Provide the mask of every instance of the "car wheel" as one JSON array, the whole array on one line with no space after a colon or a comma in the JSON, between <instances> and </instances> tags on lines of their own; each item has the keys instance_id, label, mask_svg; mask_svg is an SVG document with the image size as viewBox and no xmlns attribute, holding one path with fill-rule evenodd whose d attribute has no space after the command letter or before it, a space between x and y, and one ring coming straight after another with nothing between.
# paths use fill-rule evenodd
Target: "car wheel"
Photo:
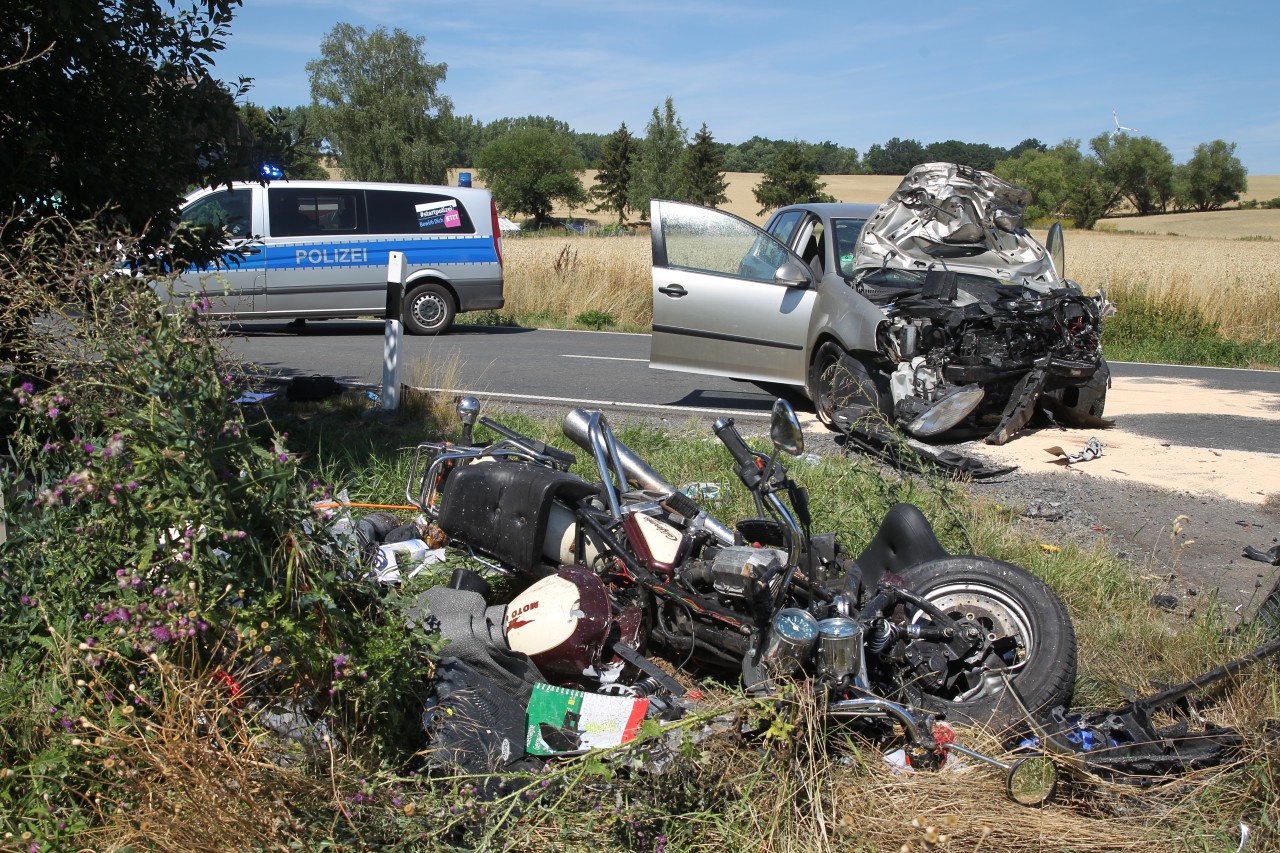
<instances>
[{"instance_id":1,"label":"car wheel","mask_svg":"<svg viewBox=\"0 0 1280 853\"><path fill-rule=\"evenodd\" d=\"M1102 358L1098 370L1090 380L1081 390L1079 402L1088 406L1088 413L1099 418L1103 417L1108 389L1110 384L1111 374L1108 363Z\"/></svg>"},{"instance_id":2,"label":"car wheel","mask_svg":"<svg viewBox=\"0 0 1280 853\"><path fill-rule=\"evenodd\" d=\"M878 412L883 412L880 395L866 366L833 341L828 341L820 347L812 362L810 370L810 387L816 414L820 422L829 428L833 428L833 416L839 410L853 406L864 406Z\"/></svg>"},{"instance_id":3,"label":"car wheel","mask_svg":"<svg viewBox=\"0 0 1280 853\"><path fill-rule=\"evenodd\" d=\"M456 310L452 296L447 289L439 284L432 282L413 288L406 298L404 308L404 319L406 328L414 335L435 335L446 331L452 324Z\"/></svg>"},{"instance_id":4,"label":"car wheel","mask_svg":"<svg viewBox=\"0 0 1280 853\"><path fill-rule=\"evenodd\" d=\"M1069 423L1072 415L1100 418L1104 416L1107 393L1111 377L1109 366L1105 359L1100 359L1099 367L1092 377L1083 385L1071 388L1057 389L1049 394L1065 412L1063 412Z\"/></svg>"}]
</instances>

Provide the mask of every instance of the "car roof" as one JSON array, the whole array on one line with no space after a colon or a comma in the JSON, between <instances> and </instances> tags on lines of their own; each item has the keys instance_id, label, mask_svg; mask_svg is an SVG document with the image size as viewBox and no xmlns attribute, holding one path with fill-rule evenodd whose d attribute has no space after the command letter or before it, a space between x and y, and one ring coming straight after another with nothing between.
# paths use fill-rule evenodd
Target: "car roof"
<instances>
[{"instance_id":1,"label":"car roof","mask_svg":"<svg viewBox=\"0 0 1280 853\"><path fill-rule=\"evenodd\" d=\"M873 215L878 208L878 204L858 203L823 202L791 205L779 209L775 215L790 210L802 210L811 212L824 219L839 218L858 218L865 219Z\"/></svg>"}]
</instances>

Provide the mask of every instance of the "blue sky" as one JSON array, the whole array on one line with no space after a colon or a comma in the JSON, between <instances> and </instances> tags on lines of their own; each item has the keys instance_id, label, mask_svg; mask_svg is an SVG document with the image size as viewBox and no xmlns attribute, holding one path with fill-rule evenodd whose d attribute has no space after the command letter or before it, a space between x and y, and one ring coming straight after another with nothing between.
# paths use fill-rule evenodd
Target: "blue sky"
<instances>
[{"instance_id":1,"label":"blue sky","mask_svg":"<svg viewBox=\"0 0 1280 853\"><path fill-rule=\"evenodd\" d=\"M427 58L449 66L441 92L452 99L456 112L487 121L506 116L552 115L580 131L610 133L622 122L641 135L654 107L670 96L690 133L705 122L718 141L741 142L752 136L834 142L863 151L894 136L929 142L952 138L1009 147L1030 136L1051 144L1111 130L1113 108L1123 123L1165 143L1179 163L1190 157L1196 144L1219 138L1238 143L1237 153L1252 174L1280 174L1280 2L1191 3L1180 0L1015 3L1011 2L757 2L753 0L657 0L632 3L548 0L465 2L424 0L245 0L224 51L216 55L218 77L254 77L249 100L264 106L293 106L311 102L305 64L319 56L319 42L337 22L425 35Z\"/></svg>"}]
</instances>

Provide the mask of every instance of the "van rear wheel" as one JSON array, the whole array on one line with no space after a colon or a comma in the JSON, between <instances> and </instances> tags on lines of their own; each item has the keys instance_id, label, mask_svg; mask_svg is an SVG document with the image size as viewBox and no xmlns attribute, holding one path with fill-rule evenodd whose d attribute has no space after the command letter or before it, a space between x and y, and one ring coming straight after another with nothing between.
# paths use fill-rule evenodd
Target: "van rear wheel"
<instances>
[{"instance_id":1,"label":"van rear wheel","mask_svg":"<svg viewBox=\"0 0 1280 853\"><path fill-rule=\"evenodd\" d=\"M452 324L456 311L452 295L442 286L436 283L426 283L411 290L405 301L404 319L406 328L413 334L422 335L435 335L446 331Z\"/></svg>"}]
</instances>

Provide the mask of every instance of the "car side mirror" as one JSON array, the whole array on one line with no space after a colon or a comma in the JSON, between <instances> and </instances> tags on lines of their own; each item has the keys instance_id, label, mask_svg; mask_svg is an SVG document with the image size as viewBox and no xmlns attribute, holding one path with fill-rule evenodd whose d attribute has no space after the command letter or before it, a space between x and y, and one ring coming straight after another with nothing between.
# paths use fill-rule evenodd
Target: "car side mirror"
<instances>
[{"instance_id":1,"label":"car side mirror","mask_svg":"<svg viewBox=\"0 0 1280 853\"><path fill-rule=\"evenodd\" d=\"M776 269L774 276L774 283L791 288L806 288L812 284L812 277L808 267L794 260L787 260Z\"/></svg>"},{"instance_id":2,"label":"car side mirror","mask_svg":"<svg viewBox=\"0 0 1280 853\"><path fill-rule=\"evenodd\" d=\"M1046 249L1053 263L1056 272L1059 278L1065 279L1065 254L1063 229L1060 222L1054 222L1048 232L1046 243Z\"/></svg>"}]
</instances>

